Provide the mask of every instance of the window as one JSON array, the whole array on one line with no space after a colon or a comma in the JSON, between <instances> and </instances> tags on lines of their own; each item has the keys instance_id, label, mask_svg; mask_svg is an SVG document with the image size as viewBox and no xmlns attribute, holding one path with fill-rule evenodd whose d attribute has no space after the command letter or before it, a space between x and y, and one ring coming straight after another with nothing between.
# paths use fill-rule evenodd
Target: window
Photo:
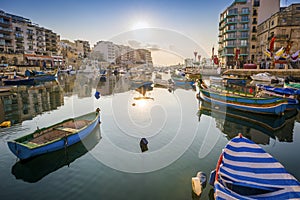
<instances>
[{"instance_id":1,"label":"window","mask_svg":"<svg viewBox=\"0 0 300 200\"><path fill-rule=\"evenodd\" d=\"M272 19L271 23L272 27L274 25L274 21Z\"/></svg>"},{"instance_id":2,"label":"window","mask_svg":"<svg viewBox=\"0 0 300 200\"><path fill-rule=\"evenodd\" d=\"M241 19L242 22L247 21L249 20L248 16L242 16Z\"/></svg>"},{"instance_id":3,"label":"window","mask_svg":"<svg viewBox=\"0 0 300 200\"><path fill-rule=\"evenodd\" d=\"M237 14L238 12L237 8L233 8L235 9L231 9L228 11L228 15Z\"/></svg>"},{"instance_id":4,"label":"window","mask_svg":"<svg viewBox=\"0 0 300 200\"><path fill-rule=\"evenodd\" d=\"M227 42L227 46L235 46L236 42L235 44L235 40L231 41L229 41Z\"/></svg>"},{"instance_id":5,"label":"window","mask_svg":"<svg viewBox=\"0 0 300 200\"><path fill-rule=\"evenodd\" d=\"M258 7L260 6L260 0L254 0L253 5L253 6Z\"/></svg>"},{"instance_id":6,"label":"window","mask_svg":"<svg viewBox=\"0 0 300 200\"><path fill-rule=\"evenodd\" d=\"M229 33L228 36L228 38L236 38L236 33Z\"/></svg>"},{"instance_id":7,"label":"window","mask_svg":"<svg viewBox=\"0 0 300 200\"><path fill-rule=\"evenodd\" d=\"M249 26L248 24L242 24L242 29L246 30L250 27Z\"/></svg>"},{"instance_id":8,"label":"window","mask_svg":"<svg viewBox=\"0 0 300 200\"><path fill-rule=\"evenodd\" d=\"M255 45L252 45L252 49L255 49Z\"/></svg>"},{"instance_id":9,"label":"window","mask_svg":"<svg viewBox=\"0 0 300 200\"><path fill-rule=\"evenodd\" d=\"M240 43L241 41L241 46L247 46L247 40L241 40Z\"/></svg>"},{"instance_id":10,"label":"window","mask_svg":"<svg viewBox=\"0 0 300 200\"><path fill-rule=\"evenodd\" d=\"M234 25L230 25L228 28L228 30L236 30L236 26Z\"/></svg>"},{"instance_id":11,"label":"window","mask_svg":"<svg viewBox=\"0 0 300 200\"><path fill-rule=\"evenodd\" d=\"M248 37L248 32L241 32L241 37L243 38Z\"/></svg>"},{"instance_id":12,"label":"window","mask_svg":"<svg viewBox=\"0 0 300 200\"><path fill-rule=\"evenodd\" d=\"M246 14L249 13L249 8L242 8L242 14Z\"/></svg>"}]
</instances>

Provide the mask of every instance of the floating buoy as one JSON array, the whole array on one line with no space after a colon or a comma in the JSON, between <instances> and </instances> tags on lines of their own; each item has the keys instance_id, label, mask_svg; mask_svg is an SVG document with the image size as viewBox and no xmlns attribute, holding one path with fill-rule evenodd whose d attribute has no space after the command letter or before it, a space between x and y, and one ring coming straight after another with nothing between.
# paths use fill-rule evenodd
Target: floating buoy
<instances>
[{"instance_id":1,"label":"floating buoy","mask_svg":"<svg viewBox=\"0 0 300 200\"><path fill-rule=\"evenodd\" d=\"M192 189L194 193L198 196L200 196L203 190L206 186L207 178L205 173L203 172L198 172L196 176L197 177L192 177Z\"/></svg>"},{"instance_id":2,"label":"floating buoy","mask_svg":"<svg viewBox=\"0 0 300 200\"><path fill-rule=\"evenodd\" d=\"M0 127L10 127L11 125L11 121L3 121L0 125Z\"/></svg>"},{"instance_id":3,"label":"floating buoy","mask_svg":"<svg viewBox=\"0 0 300 200\"><path fill-rule=\"evenodd\" d=\"M140 147L142 152L144 152L148 150L148 145L147 147L148 142L146 138L142 138L140 141Z\"/></svg>"},{"instance_id":4,"label":"floating buoy","mask_svg":"<svg viewBox=\"0 0 300 200\"><path fill-rule=\"evenodd\" d=\"M99 99L100 97L100 92L96 91L94 96L95 96L96 99Z\"/></svg>"}]
</instances>

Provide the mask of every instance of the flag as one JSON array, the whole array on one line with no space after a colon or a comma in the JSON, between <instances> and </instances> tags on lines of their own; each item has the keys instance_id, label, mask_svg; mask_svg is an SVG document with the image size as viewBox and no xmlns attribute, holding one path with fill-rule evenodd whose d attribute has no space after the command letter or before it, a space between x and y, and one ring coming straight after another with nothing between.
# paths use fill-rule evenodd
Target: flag
<instances>
[{"instance_id":1,"label":"flag","mask_svg":"<svg viewBox=\"0 0 300 200\"><path fill-rule=\"evenodd\" d=\"M289 40L285 49L285 53L288 54L290 54L290 51L292 44L291 40L290 42Z\"/></svg>"},{"instance_id":2,"label":"flag","mask_svg":"<svg viewBox=\"0 0 300 200\"><path fill-rule=\"evenodd\" d=\"M238 60L240 52L240 49L236 48L235 51L235 60Z\"/></svg>"},{"instance_id":3,"label":"flag","mask_svg":"<svg viewBox=\"0 0 300 200\"><path fill-rule=\"evenodd\" d=\"M218 65L219 63L218 57L216 56L215 55L213 61L214 59L214 64Z\"/></svg>"},{"instance_id":4,"label":"flag","mask_svg":"<svg viewBox=\"0 0 300 200\"><path fill-rule=\"evenodd\" d=\"M298 51L291 55L292 62L293 61L297 61L297 58L298 60L300 50L298 50Z\"/></svg>"},{"instance_id":5,"label":"flag","mask_svg":"<svg viewBox=\"0 0 300 200\"><path fill-rule=\"evenodd\" d=\"M276 39L275 36L273 36L270 42L270 49L269 47L271 53L272 51L273 53L275 40Z\"/></svg>"},{"instance_id":6,"label":"flag","mask_svg":"<svg viewBox=\"0 0 300 200\"><path fill-rule=\"evenodd\" d=\"M271 57L272 55L272 54L269 49L266 49L264 52L264 53L267 57Z\"/></svg>"},{"instance_id":7,"label":"flag","mask_svg":"<svg viewBox=\"0 0 300 200\"><path fill-rule=\"evenodd\" d=\"M275 56L279 57L283 54L285 50L284 47L281 47L275 54Z\"/></svg>"}]
</instances>

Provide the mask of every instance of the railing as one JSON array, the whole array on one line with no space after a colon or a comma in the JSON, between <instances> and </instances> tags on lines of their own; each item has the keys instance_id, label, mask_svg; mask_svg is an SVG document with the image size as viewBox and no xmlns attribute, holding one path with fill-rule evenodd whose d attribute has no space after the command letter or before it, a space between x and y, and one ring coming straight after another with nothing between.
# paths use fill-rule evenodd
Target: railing
<instances>
[{"instance_id":1,"label":"railing","mask_svg":"<svg viewBox=\"0 0 300 200\"><path fill-rule=\"evenodd\" d=\"M6 28L0 27L0 31L3 30L1 31L12 32L12 29L8 28Z\"/></svg>"}]
</instances>

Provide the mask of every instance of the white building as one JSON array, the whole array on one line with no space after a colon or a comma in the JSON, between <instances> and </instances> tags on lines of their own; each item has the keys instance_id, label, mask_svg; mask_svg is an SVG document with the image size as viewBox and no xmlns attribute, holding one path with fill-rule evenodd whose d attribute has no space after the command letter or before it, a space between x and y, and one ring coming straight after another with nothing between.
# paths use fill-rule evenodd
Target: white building
<instances>
[{"instance_id":1,"label":"white building","mask_svg":"<svg viewBox=\"0 0 300 200\"><path fill-rule=\"evenodd\" d=\"M109 63L115 63L116 59L116 45L113 43L109 41L100 41L94 46L93 51L95 54L96 52L102 55L103 60Z\"/></svg>"}]
</instances>

